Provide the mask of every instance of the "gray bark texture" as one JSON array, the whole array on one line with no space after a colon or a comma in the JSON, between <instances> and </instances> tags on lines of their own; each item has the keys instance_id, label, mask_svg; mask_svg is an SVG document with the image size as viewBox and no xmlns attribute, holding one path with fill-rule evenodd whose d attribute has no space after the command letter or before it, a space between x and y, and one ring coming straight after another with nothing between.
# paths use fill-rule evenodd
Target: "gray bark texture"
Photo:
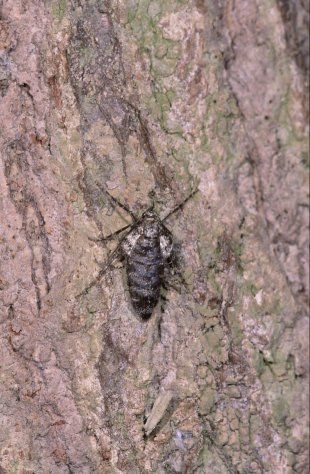
<instances>
[{"instance_id":1,"label":"gray bark texture","mask_svg":"<svg viewBox=\"0 0 310 474\"><path fill-rule=\"evenodd\" d=\"M308 306L309 284L308 247L308 40L309 6L305 0L2 0L0 30L1 155L0 184L1 259L0 298L1 343L0 348L0 474L176 473L197 474L306 474L308 470ZM140 216L154 199L157 213L164 216L198 187L198 192L164 222L173 234L180 265L165 291L164 311L158 304L148 322L141 321L131 308L122 261L107 262L119 240L102 240L131 222L130 216L110 199L112 195Z\"/></svg>"}]
</instances>

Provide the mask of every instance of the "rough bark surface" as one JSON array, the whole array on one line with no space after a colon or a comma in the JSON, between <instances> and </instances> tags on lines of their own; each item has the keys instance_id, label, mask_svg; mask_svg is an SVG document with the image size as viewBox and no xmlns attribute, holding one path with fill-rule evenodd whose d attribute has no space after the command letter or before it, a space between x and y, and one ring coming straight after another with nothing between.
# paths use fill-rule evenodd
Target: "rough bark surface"
<instances>
[{"instance_id":1,"label":"rough bark surface","mask_svg":"<svg viewBox=\"0 0 310 474\"><path fill-rule=\"evenodd\" d=\"M308 6L304 1L127 0L7 0L1 5L0 50L1 133L0 138L1 305L0 472L4 474L169 473L221 474L230 473L307 473L308 328L307 305L309 293L308 244L308 202L307 83L308 77L307 42ZM168 212L198 185L200 191L166 222L180 251L183 284L170 285L163 314L158 306L149 322L139 321L130 305L123 269L118 266L101 271L115 243L98 240L131 222L127 214L113 204L106 191L140 214L149 206L152 191L158 212Z\"/></svg>"}]
</instances>

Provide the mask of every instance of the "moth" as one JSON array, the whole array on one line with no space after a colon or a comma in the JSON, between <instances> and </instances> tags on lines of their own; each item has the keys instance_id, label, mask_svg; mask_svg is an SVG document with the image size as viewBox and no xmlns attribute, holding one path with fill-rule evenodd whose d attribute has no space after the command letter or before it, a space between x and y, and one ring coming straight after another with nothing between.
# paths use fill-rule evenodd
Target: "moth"
<instances>
[{"instance_id":1,"label":"moth","mask_svg":"<svg viewBox=\"0 0 310 474\"><path fill-rule=\"evenodd\" d=\"M164 283L164 270L167 263L172 254L173 248L173 238L171 233L165 226L153 209L148 209L142 216L139 223L130 231L121 244L121 249L126 261L126 270L129 292L133 308L141 318L146 320L150 318L154 309L160 297L161 288Z\"/></svg>"},{"instance_id":2,"label":"moth","mask_svg":"<svg viewBox=\"0 0 310 474\"><path fill-rule=\"evenodd\" d=\"M162 287L165 287L165 270L173 256L174 251L173 236L164 223L169 217L184 206L184 204L198 191L195 190L162 219L159 216L155 211L153 205L144 212L140 218L136 217L135 214L122 203L108 193L108 196L118 205L130 214L133 220L133 224L130 224L101 240L108 240L123 232L128 231L121 239L117 247L110 255L106 264L98 274L97 281L116 257L125 261L128 288L132 305L137 315L143 320L148 320L151 316L155 307L160 299Z\"/></svg>"}]
</instances>

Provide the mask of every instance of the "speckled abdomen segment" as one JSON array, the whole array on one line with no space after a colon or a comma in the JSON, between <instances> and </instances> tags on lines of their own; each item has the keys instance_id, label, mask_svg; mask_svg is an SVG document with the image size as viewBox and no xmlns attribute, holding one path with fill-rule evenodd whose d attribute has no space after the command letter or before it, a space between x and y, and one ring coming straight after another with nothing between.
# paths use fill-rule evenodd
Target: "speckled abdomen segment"
<instances>
[{"instance_id":1,"label":"speckled abdomen segment","mask_svg":"<svg viewBox=\"0 0 310 474\"><path fill-rule=\"evenodd\" d=\"M127 265L128 285L133 307L140 316L144 319L148 319L151 315L154 308L159 300L162 281L163 269L163 260L161 254L159 242L159 237L152 239L141 235L130 257L127 261Z\"/></svg>"}]
</instances>

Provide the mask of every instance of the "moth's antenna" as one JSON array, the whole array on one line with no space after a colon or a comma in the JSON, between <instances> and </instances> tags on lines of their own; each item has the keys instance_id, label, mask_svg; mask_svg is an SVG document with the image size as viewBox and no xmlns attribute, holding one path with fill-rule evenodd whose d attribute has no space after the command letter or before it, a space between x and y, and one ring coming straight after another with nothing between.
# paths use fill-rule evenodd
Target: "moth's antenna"
<instances>
[{"instance_id":1,"label":"moth's antenna","mask_svg":"<svg viewBox=\"0 0 310 474\"><path fill-rule=\"evenodd\" d=\"M170 217L173 214L182 208L199 190L197 187L196 189L189 194L184 200L184 201L179 204L163 218L162 221L164 221Z\"/></svg>"},{"instance_id":2,"label":"moth's antenna","mask_svg":"<svg viewBox=\"0 0 310 474\"><path fill-rule=\"evenodd\" d=\"M112 202L120 207L128 213L132 217L133 221L137 221L138 219L136 215L124 204L116 198L110 194L106 189L105 192L109 197L112 201Z\"/></svg>"}]
</instances>

